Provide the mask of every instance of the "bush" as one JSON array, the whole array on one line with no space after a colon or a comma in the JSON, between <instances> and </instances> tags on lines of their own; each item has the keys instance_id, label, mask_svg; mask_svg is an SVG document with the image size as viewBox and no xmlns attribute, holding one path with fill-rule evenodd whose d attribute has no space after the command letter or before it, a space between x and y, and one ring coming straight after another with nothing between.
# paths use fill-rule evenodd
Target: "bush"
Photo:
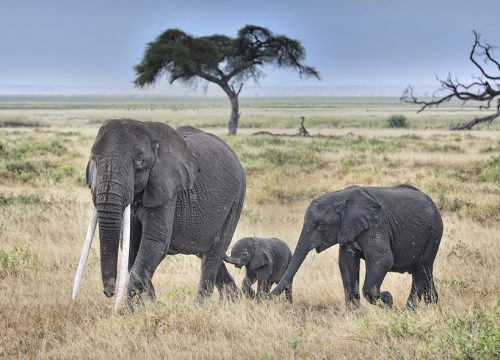
<instances>
[{"instance_id":1,"label":"bush","mask_svg":"<svg viewBox=\"0 0 500 360\"><path fill-rule=\"evenodd\" d=\"M476 310L473 315L463 318L455 318L447 321L448 331L444 333L441 339L441 347L449 354L451 353L453 358L462 359L497 359L500 355L500 330L498 324L498 315L493 315L487 314L480 310Z\"/></svg>"},{"instance_id":2,"label":"bush","mask_svg":"<svg viewBox=\"0 0 500 360\"><path fill-rule=\"evenodd\" d=\"M29 244L26 246L16 246L9 251L1 250L0 248L0 279L4 278L7 276L19 276L23 274L29 270L34 268L38 265L39 261L37 254L33 252Z\"/></svg>"},{"instance_id":3,"label":"bush","mask_svg":"<svg viewBox=\"0 0 500 360\"><path fill-rule=\"evenodd\" d=\"M408 128L409 126L406 116L402 115L393 115L389 117L387 121L390 128Z\"/></svg>"}]
</instances>

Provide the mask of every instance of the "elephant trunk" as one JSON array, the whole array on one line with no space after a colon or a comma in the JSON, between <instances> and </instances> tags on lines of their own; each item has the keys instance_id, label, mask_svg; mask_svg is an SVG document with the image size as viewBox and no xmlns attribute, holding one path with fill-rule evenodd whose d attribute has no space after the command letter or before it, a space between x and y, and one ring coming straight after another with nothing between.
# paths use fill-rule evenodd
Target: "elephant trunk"
<instances>
[{"instance_id":1,"label":"elephant trunk","mask_svg":"<svg viewBox=\"0 0 500 360\"><path fill-rule=\"evenodd\" d=\"M271 297L280 295L279 294L293 282L293 278L303 262L311 248L310 245L310 235L309 237L304 229L303 229L296 247L293 254L292 258L283 276L280 281L276 287L271 293Z\"/></svg>"},{"instance_id":2,"label":"elephant trunk","mask_svg":"<svg viewBox=\"0 0 500 360\"><path fill-rule=\"evenodd\" d=\"M98 168L97 184L93 190L93 196L98 218L100 243L101 271L104 294L109 297L114 296L117 271L117 265L118 249L120 241L122 218L125 207L129 204L133 193L133 186L131 190L126 181L127 177L125 171L117 166L117 164L111 161L103 161L100 168Z\"/></svg>"},{"instance_id":3,"label":"elephant trunk","mask_svg":"<svg viewBox=\"0 0 500 360\"><path fill-rule=\"evenodd\" d=\"M231 264L236 266L240 268L244 265L239 258L234 257L230 256L224 255L224 261Z\"/></svg>"},{"instance_id":4,"label":"elephant trunk","mask_svg":"<svg viewBox=\"0 0 500 360\"><path fill-rule=\"evenodd\" d=\"M101 273L102 277L104 294L108 297L114 296L117 271L117 264L118 250L120 238L122 215L123 211L119 210L116 211L102 210L102 206L98 206L98 219L99 227L100 245Z\"/></svg>"}]
</instances>

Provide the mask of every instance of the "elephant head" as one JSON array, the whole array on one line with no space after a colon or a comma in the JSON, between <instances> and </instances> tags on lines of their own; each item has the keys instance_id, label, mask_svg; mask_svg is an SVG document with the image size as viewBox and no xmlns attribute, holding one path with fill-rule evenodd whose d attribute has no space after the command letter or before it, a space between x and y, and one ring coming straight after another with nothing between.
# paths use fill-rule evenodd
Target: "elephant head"
<instances>
[{"instance_id":1,"label":"elephant head","mask_svg":"<svg viewBox=\"0 0 500 360\"><path fill-rule=\"evenodd\" d=\"M260 245L256 238L248 237L247 238L243 238L237 241L231 251L231 256L225 256L223 261L234 265L239 268L246 266L251 270L259 268L269 263L270 259L269 249L258 245Z\"/></svg>"},{"instance_id":2,"label":"elephant head","mask_svg":"<svg viewBox=\"0 0 500 360\"><path fill-rule=\"evenodd\" d=\"M343 190L323 195L313 200L309 206L305 214L303 227L291 261L285 273L277 287L273 290L272 295L279 295L292 280L310 250L314 249L319 253L338 243L342 246L354 241L357 236L377 222L381 206L360 187L355 186Z\"/></svg>"},{"instance_id":3,"label":"elephant head","mask_svg":"<svg viewBox=\"0 0 500 360\"><path fill-rule=\"evenodd\" d=\"M109 297L114 295L117 270L117 257L124 209L131 203L140 202L147 208L157 207L174 198L177 193L192 187L198 170L197 161L183 137L174 129L162 123L142 122L131 120L108 120L100 128L92 148L86 172L87 183L91 190L97 220L99 224L101 267L104 293Z\"/></svg>"}]
</instances>

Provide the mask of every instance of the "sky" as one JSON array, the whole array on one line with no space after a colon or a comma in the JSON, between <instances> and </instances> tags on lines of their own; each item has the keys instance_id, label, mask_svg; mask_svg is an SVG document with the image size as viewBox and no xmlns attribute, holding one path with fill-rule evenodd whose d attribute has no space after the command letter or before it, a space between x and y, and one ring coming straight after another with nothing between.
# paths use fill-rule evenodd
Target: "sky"
<instances>
[{"instance_id":1,"label":"sky","mask_svg":"<svg viewBox=\"0 0 500 360\"><path fill-rule=\"evenodd\" d=\"M23 94L44 95L51 94L74 95L88 94L105 95L224 96L216 86L187 89L180 85L169 85L165 78L153 88L139 89L133 86L134 73L133 66L140 61L147 43L169 28L177 28L196 36L218 34L233 36L246 24L265 26L275 33L300 40L306 49L306 63L318 68L322 80L301 80L294 71L264 67L265 77L257 84L250 82L245 85L242 96L291 95L400 95L405 86L411 84L422 91L438 87L435 76L446 77L449 72L465 81L478 72L467 58L474 39L472 30L477 30L488 43L500 45L499 21L500 0L343 0L235 0L229 1L167 0L0 0L0 95Z\"/></svg>"}]
</instances>

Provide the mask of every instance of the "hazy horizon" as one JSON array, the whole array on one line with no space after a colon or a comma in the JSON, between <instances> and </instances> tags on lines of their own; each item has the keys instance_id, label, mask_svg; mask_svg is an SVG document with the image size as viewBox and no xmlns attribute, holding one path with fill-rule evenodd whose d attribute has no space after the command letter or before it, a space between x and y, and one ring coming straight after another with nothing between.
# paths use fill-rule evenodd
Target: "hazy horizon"
<instances>
[{"instance_id":1,"label":"hazy horizon","mask_svg":"<svg viewBox=\"0 0 500 360\"><path fill-rule=\"evenodd\" d=\"M307 52L306 63L320 70L322 81L311 79L303 81L292 71L263 67L266 76L257 85L250 81L246 83L242 93L242 97L269 96L399 96L407 85L415 85L418 93L426 94L440 87L434 76L445 77L449 73L468 82L476 72L468 57L473 41L472 29L479 31L487 43L500 45L500 35L497 30L497 15L500 11L500 2L479 0L472 4L463 0L420 1L416 4L410 0L298 1L272 1L256 0L251 3L240 1L229 3L217 0L209 2L186 0L182 2L151 0L77 0L69 2L61 0L3 0L0 6L0 41L2 48L0 59L0 95L151 95L211 97L225 96L217 86L200 84L195 90L178 85L170 86L164 78L157 86L140 90L133 86L133 67L141 58L146 44L168 28L179 28L196 36L219 33L232 36L247 23L266 27L277 34L282 34L301 41Z\"/></svg>"},{"instance_id":2,"label":"hazy horizon","mask_svg":"<svg viewBox=\"0 0 500 360\"><path fill-rule=\"evenodd\" d=\"M335 86L305 86L301 87L297 86L293 87L288 86L248 87L240 94L240 98L293 97L400 97L407 85L378 86L376 85L369 86L363 85L339 85ZM207 91L199 89L194 91L180 88L175 91L161 91L111 92L71 91L63 91L60 89L48 87L28 87L25 89L12 87L6 92L0 86L0 96L9 97L56 97L60 96L73 97L144 97L191 98L227 98L227 95L212 85ZM437 89L435 85L419 86L417 94L421 96L428 96Z\"/></svg>"}]
</instances>

